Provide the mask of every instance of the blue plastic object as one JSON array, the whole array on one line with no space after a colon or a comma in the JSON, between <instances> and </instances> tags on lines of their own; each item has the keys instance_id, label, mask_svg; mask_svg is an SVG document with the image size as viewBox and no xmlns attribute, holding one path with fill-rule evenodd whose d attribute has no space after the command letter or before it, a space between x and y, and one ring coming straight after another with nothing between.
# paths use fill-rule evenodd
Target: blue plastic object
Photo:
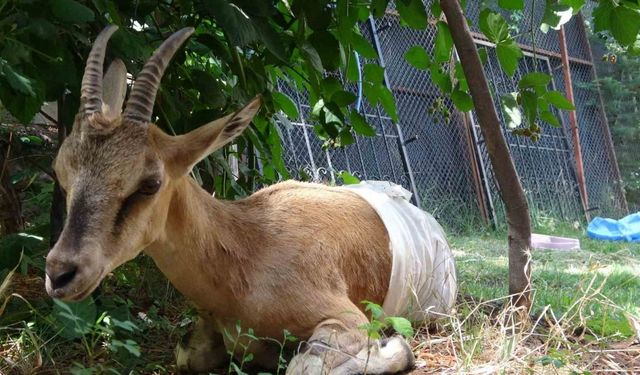
<instances>
[{"instance_id":1,"label":"blue plastic object","mask_svg":"<svg viewBox=\"0 0 640 375\"><path fill-rule=\"evenodd\" d=\"M595 239L617 241L640 242L640 212L638 212L627 216L619 220L597 217L590 222L587 228L587 232L588 236Z\"/></svg>"}]
</instances>

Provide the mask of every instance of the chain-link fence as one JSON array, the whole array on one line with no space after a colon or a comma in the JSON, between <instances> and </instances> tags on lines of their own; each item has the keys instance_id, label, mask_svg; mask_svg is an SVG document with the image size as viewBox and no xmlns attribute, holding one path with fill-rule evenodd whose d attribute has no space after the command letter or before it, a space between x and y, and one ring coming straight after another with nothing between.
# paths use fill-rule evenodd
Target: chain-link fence
<instances>
[{"instance_id":1,"label":"chain-link fence","mask_svg":"<svg viewBox=\"0 0 640 375\"><path fill-rule=\"evenodd\" d=\"M504 209L482 136L474 113L460 113L432 82L429 71L415 69L405 61L404 54L412 45L420 45L428 51L433 51L436 28L432 23L426 30L411 29L401 25L392 2L384 16L361 25L362 33L378 51L378 63L385 67L385 83L396 99L399 121L395 124L380 107L370 107L362 97L360 84L349 84L349 88L358 98L355 106L376 130L376 137L355 136L356 143L344 148L323 150L322 143L314 133L309 100L304 90L283 82L279 88L296 102L300 111L296 122L280 121L286 164L294 178L341 183L340 172L347 171L361 179L385 179L401 184L414 193L414 201L443 221L456 227L481 222L504 223ZM565 27L578 120L590 209L604 215L618 216L625 211L625 202L606 121L598 92L581 84L594 80L594 69L583 23L581 17L574 17ZM540 124L543 130L539 142L513 135L509 129L503 129L534 217L551 216L567 220L584 219L578 186L572 136L567 113L561 115L562 127L555 128L547 124ZM514 77L508 77L499 66L493 45L485 40L476 26L481 2L470 1L466 9L478 47L486 49L488 58L485 70L495 97L515 90L520 77L534 70L553 75L552 89L565 90L558 33L552 30L545 34L538 29L544 10L544 2L531 2L521 13L505 13L525 54ZM362 59L360 66L368 62Z\"/></svg>"}]
</instances>

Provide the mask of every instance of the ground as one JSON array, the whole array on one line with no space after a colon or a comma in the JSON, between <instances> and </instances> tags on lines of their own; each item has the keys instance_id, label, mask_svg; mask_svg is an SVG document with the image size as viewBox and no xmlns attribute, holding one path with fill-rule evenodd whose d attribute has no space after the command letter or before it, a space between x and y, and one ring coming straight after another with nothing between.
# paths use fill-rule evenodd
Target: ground
<instances>
[{"instance_id":1,"label":"ground","mask_svg":"<svg viewBox=\"0 0 640 375\"><path fill-rule=\"evenodd\" d=\"M579 237L582 245L581 251L560 251L536 250L532 252L535 296L529 324L521 329L515 329L503 307L507 299L507 256L506 235L501 231L451 235L450 240L457 262L460 293L455 313L435 326L417 328L412 340L417 358L417 367L410 374L447 373L590 373L599 371L640 373L640 244L600 242L587 239L579 229L562 229L549 225L537 232ZM75 374L120 373L173 374L173 347L192 322L195 313L188 304L163 278L149 259L144 257L126 265L111 275L94 297L95 304L74 306L55 305L45 296L41 272L33 269L25 274L16 273L10 283L0 286L0 374L51 374L71 372Z\"/></svg>"}]
</instances>

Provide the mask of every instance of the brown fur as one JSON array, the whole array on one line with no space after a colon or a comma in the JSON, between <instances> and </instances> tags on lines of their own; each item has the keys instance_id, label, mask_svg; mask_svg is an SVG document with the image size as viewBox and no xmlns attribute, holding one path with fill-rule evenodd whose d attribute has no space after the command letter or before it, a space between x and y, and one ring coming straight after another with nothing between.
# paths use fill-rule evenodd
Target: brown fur
<instances>
[{"instance_id":1,"label":"brown fur","mask_svg":"<svg viewBox=\"0 0 640 375\"><path fill-rule=\"evenodd\" d=\"M367 300L382 304L388 288L391 269L390 240L384 225L373 208L356 194L346 189L315 184L288 181L265 188L242 200L226 201L214 199L189 176L190 169L199 161L234 138L244 130L260 107L260 100L256 99L239 111L181 136L169 136L152 124L145 124L115 115L114 110L122 101L122 67L112 69L114 92L103 106L103 113L78 114L71 136L62 145L53 167L60 184L66 193L68 216L60 239L47 255L47 292L54 297L70 300L82 299L91 293L106 274L144 249L173 284L201 310L201 316L193 335L176 349L179 368L188 371L209 371L226 360L224 345L229 349L235 346L223 332L234 332L238 320L245 329L252 328L257 336L281 339L285 329L300 339L309 341L312 349L295 357L288 373L346 374L360 371L375 373L403 370L412 365L411 351L403 340L392 341L393 346L375 342L373 347L360 327L367 322L361 301ZM268 341L250 342L255 364L270 367L277 366L278 349ZM149 192L149 186L159 189Z\"/></svg>"},{"instance_id":2,"label":"brown fur","mask_svg":"<svg viewBox=\"0 0 640 375\"><path fill-rule=\"evenodd\" d=\"M288 181L265 188L246 198L236 201L215 200L187 174L193 164L237 135L248 123L257 110L259 101L240 111L183 136L170 137L151 124L148 128L116 119L105 125L106 118L101 116L78 117L75 129L62 146L55 162L55 169L62 187L67 193L69 216L61 237L47 258L48 273L54 274L70 263L78 265L78 273L71 286L53 290L48 280L48 292L59 298L78 299L88 295L106 273L134 256L144 248L171 282L203 312L196 332L178 358L186 358L186 370L201 370L217 349L210 346L225 342L220 334L226 330L234 333L237 320L246 328L252 328L256 335L280 339L285 329L297 337L335 345L348 354L355 355L366 346L366 337L358 327L367 322L361 302L366 299L381 304L387 291L391 269L389 238L381 220L369 204L349 190L316 184ZM266 343L252 343L258 364L272 366L278 355ZM155 195L138 197L136 190L148 178L161 180L161 187ZM333 359L335 366L348 362L348 357ZM224 131L228 124L233 124L233 132ZM212 358L209 365L220 364Z\"/></svg>"}]
</instances>

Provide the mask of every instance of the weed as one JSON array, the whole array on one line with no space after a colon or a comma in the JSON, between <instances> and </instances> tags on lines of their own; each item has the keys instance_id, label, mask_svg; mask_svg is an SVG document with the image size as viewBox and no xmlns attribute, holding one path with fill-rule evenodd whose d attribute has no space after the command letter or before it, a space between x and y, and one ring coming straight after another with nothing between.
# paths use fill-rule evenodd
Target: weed
<instances>
[{"instance_id":1,"label":"weed","mask_svg":"<svg viewBox=\"0 0 640 375\"><path fill-rule=\"evenodd\" d=\"M287 366L286 351L288 344L297 342L297 338L291 334L287 329L283 330L283 337L281 341L268 337L257 337L252 327L243 332L241 321L237 321L235 327L235 335L225 329L223 334L231 344L231 348L227 348L227 352L229 356L229 365L227 370L227 374L236 374L241 375L246 374L245 370L245 366L249 364L253 360L254 356L249 350L250 346L253 342L272 343L279 347L279 352L278 363L276 371L276 375L283 373ZM271 373L261 372L260 374L267 375ZM238 356L239 351L241 351L241 355Z\"/></svg>"}]
</instances>

